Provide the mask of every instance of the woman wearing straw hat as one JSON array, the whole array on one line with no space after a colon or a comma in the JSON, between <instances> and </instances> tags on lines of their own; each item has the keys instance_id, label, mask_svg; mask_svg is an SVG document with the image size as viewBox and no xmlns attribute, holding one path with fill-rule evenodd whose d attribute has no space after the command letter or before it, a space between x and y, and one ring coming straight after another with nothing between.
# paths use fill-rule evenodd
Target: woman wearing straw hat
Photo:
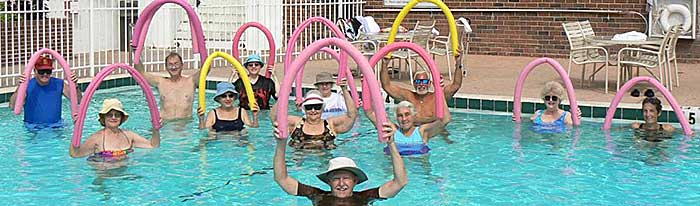
<instances>
[{"instance_id":1,"label":"woman wearing straw hat","mask_svg":"<svg viewBox=\"0 0 700 206\"><path fill-rule=\"evenodd\" d=\"M382 128L384 132L384 138L388 138L387 145L390 148L393 166L394 178L378 187L373 188L357 192L353 191L355 186L364 182L368 179L367 175L358 167L352 159L345 157L338 157L330 160L328 170L322 174L316 175L319 179L330 186L331 191L325 191L318 188L304 184L293 178L288 175L287 168L285 160L286 140L282 139L276 138L277 142L274 158L274 177L279 186L287 193L291 195L304 196L310 199L314 205L367 205L377 200L382 200L393 197L401 191L408 183L407 175L403 160L399 153L393 138L395 130L390 123L385 123ZM274 136L279 138L279 131L275 122Z\"/></svg>"},{"instance_id":2,"label":"woman wearing straw hat","mask_svg":"<svg viewBox=\"0 0 700 206\"><path fill-rule=\"evenodd\" d=\"M129 153L134 152L133 147L142 148L156 148L160 146L160 137L159 130L154 128L152 131L152 138L149 140L131 131L118 128L128 119L129 115L124 109L121 102L117 99L104 99L102 108L99 112L99 122L104 128L91 135L85 142L78 147L70 146L70 156L76 158L91 155L89 160L96 161L103 161L110 162L125 159Z\"/></svg>"},{"instance_id":3,"label":"woman wearing straw hat","mask_svg":"<svg viewBox=\"0 0 700 206\"><path fill-rule=\"evenodd\" d=\"M328 150L336 148L335 139L337 134L348 132L352 128L357 116L357 108L349 93L347 86L347 79L342 79L339 85L342 89L346 106L348 110L344 115L336 116L325 120L321 118L324 112L325 103L319 91L315 90L307 92L306 96L301 105L306 117L301 117L292 115L288 115L288 124L291 141L290 140L289 145L297 149L324 149ZM271 119L276 120L276 106L271 109Z\"/></svg>"},{"instance_id":4,"label":"woman wearing straw hat","mask_svg":"<svg viewBox=\"0 0 700 206\"><path fill-rule=\"evenodd\" d=\"M233 106L236 100L237 100L239 95L234 86L234 85L229 82L221 82L217 84L217 93L213 99L221 105L217 108L212 110L207 114L206 122L204 116L204 111L200 108L198 111L200 124L199 125L200 129L208 128L210 131L219 132L235 132L244 130L244 125L249 127L258 128L258 118L257 105L253 105L254 111L252 121L248 116L246 111L240 107Z\"/></svg>"}]
</instances>

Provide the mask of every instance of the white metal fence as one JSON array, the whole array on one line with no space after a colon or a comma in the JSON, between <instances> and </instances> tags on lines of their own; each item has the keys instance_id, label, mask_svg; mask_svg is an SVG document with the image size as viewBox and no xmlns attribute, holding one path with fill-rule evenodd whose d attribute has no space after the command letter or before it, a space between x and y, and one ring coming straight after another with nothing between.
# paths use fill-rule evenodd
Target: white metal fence
<instances>
[{"instance_id":1,"label":"white metal fence","mask_svg":"<svg viewBox=\"0 0 700 206\"><path fill-rule=\"evenodd\" d=\"M16 86L17 77L23 72L25 64L34 52L41 48L48 48L59 51L69 63L72 70L80 77L91 77L107 65L119 62L130 63L132 58L130 44L133 28L139 14L152 0L0 0L0 88ZM334 21L340 17L347 18L361 14L365 0L262 0L255 1L241 0L200 0L200 4L195 8L202 23L205 39L209 52L220 51L231 54L232 39L237 29L246 22L253 21L260 22L272 31L278 49L274 52L280 61L283 57L288 38L299 24L311 16L322 16ZM154 16L146 39L143 58L148 71L159 71L163 69L163 59L169 52L179 52L190 68L194 68L196 59L191 53L191 40L187 16L179 6L165 4ZM264 35L255 29L248 29L242 38L239 47L243 56L253 52L260 53L265 59L270 53ZM329 29L317 23L308 27L297 42L296 55L305 46L318 39L333 36ZM217 61L212 66L225 66L227 62ZM328 58L320 54L313 58ZM194 6L197 0L188 0ZM59 69L57 76L63 76Z\"/></svg>"}]
</instances>

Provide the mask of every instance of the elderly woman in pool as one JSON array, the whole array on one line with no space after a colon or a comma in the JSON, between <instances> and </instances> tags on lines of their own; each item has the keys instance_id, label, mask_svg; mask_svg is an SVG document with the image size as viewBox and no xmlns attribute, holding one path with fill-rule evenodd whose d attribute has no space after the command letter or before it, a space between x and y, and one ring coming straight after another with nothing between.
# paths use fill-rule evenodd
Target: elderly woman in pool
<instances>
[{"instance_id":1,"label":"elderly woman in pool","mask_svg":"<svg viewBox=\"0 0 700 206\"><path fill-rule=\"evenodd\" d=\"M149 140L131 131L119 128L129 117L128 113L124 110L121 102L117 99L107 99L103 101L102 109L99 112L99 122L104 128L91 135L85 142L78 147L70 146L70 156L76 158L90 155L89 160L96 161L103 161L107 162L125 159L129 153L133 152L133 147L142 148L156 148L160 146L160 137L159 130L154 128L151 139Z\"/></svg>"},{"instance_id":2,"label":"elderly woman in pool","mask_svg":"<svg viewBox=\"0 0 700 206\"><path fill-rule=\"evenodd\" d=\"M539 110L535 112L531 119L536 126L560 128L566 125L573 125L572 114L559 108L562 98L564 94L565 90L562 85L557 82L551 81L547 82L541 92L541 95L544 101L546 108L545 110Z\"/></svg>"},{"instance_id":3,"label":"elderly woman in pool","mask_svg":"<svg viewBox=\"0 0 700 206\"><path fill-rule=\"evenodd\" d=\"M397 123L390 123L399 130L394 134L394 140L401 155L416 155L428 153L429 149L428 144L429 139L439 134L445 124L444 120L447 115L441 119L428 123L416 126L416 118L417 112L415 107L410 101L401 101L394 110ZM377 121L373 110L371 110L366 112L366 116L374 123ZM389 154L389 147L384 147L385 154Z\"/></svg>"},{"instance_id":4,"label":"elderly woman in pool","mask_svg":"<svg viewBox=\"0 0 700 206\"><path fill-rule=\"evenodd\" d=\"M661 102L658 98L651 96L653 97L648 97L643 100L642 105L643 112L645 123L633 123L631 126L636 129L642 129L648 131L655 131L672 132L676 129L669 124L659 124L657 120L661 114L662 108Z\"/></svg>"},{"instance_id":5,"label":"elderly woman in pool","mask_svg":"<svg viewBox=\"0 0 700 206\"><path fill-rule=\"evenodd\" d=\"M211 110L208 114L205 121L203 108L198 108L199 122L200 120L199 128L202 129L207 128L214 132L238 132L244 130L244 125L249 127L256 128L258 127L258 113L257 105L253 105L253 117L251 121L245 109L233 105L239 96L233 84L229 82L221 82L217 84L217 93L213 99L221 105L218 108Z\"/></svg>"},{"instance_id":6,"label":"elderly woman in pool","mask_svg":"<svg viewBox=\"0 0 700 206\"><path fill-rule=\"evenodd\" d=\"M346 132L351 129L357 116L357 108L349 93L347 86L347 80L345 78L337 85L341 87L346 107L349 110L343 115L332 117L325 120L321 118L324 107L324 102L319 91L315 90L309 91L306 95L302 103L302 107L306 117L301 117L292 115L288 115L288 126L291 140L289 142L290 146L297 149L324 149L328 150L337 148L334 141L337 135ZM273 122L276 118L276 106L274 106L270 113Z\"/></svg>"}]
</instances>

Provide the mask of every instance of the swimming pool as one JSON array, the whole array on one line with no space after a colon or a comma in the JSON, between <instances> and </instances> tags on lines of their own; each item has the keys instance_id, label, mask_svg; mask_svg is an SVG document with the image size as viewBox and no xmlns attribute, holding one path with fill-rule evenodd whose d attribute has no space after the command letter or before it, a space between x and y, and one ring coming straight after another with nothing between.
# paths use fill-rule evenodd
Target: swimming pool
<instances>
[{"instance_id":1,"label":"swimming pool","mask_svg":"<svg viewBox=\"0 0 700 206\"><path fill-rule=\"evenodd\" d=\"M511 116L474 113L453 113L453 121L448 127L454 144L448 144L440 137L431 140L431 155L405 158L410 184L393 199L378 202L374 205L657 205L691 205L700 202L700 151L697 138L686 141L679 131L673 139L654 146L632 139L633 131L625 128L623 124L614 125L609 142L601 130L601 122L584 121L583 126L558 135L543 135L532 132L527 123L518 126L511 122ZM167 124L162 131L161 148L152 150L136 149L124 167L105 171L88 164L84 158L74 159L67 154L73 127L60 131L30 134L23 128L21 116L14 116L7 107L0 109L0 157L2 183L0 187L0 199L8 205L150 205L192 204L215 205L311 205L310 200L286 195L273 180L272 159L274 144L267 114L261 115L261 128L251 129L246 141L230 139L213 141L204 144L200 141L207 133L196 129L196 122L178 122ZM341 134L337 149L327 154L296 154L288 148L287 160L290 175L305 183L328 189L315 175L326 170L328 159L338 156L352 157L369 176L369 180L356 189L376 187L393 177L389 157L382 153L383 144L378 144L375 129L369 131L357 138ZM150 127L148 111L142 93L134 86L98 91L90 106L84 136L101 128L95 119L103 98L120 97L131 116L122 127L134 130L143 135L149 134ZM64 99L64 117L68 117L69 103ZM363 117L362 128L372 128L371 124ZM209 96L207 100L210 107L218 106Z\"/></svg>"}]
</instances>

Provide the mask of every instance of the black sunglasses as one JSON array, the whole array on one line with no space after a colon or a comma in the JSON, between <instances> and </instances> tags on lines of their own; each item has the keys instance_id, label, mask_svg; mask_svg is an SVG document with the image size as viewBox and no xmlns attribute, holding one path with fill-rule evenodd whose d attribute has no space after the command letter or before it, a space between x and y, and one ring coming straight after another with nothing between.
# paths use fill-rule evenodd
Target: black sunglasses
<instances>
[{"instance_id":1,"label":"black sunglasses","mask_svg":"<svg viewBox=\"0 0 700 206\"><path fill-rule=\"evenodd\" d=\"M644 94L644 96L649 97L654 97L655 95L655 94L652 89L647 89ZM634 97L639 97L640 95L640 91L638 89L634 89L631 93L630 95Z\"/></svg>"},{"instance_id":2,"label":"black sunglasses","mask_svg":"<svg viewBox=\"0 0 700 206\"><path fill-rule=\"evenodd\" d=\"M304 105L304 109L307 111L309 111L313 109L319 111L322 109L323 105L324 104L313 104L309 105Z\"/></svg>"},{"instance_id":3,"label":"black sunglasses","mask_svg":"<svg viewBox=\"0 0 700 206\"><path fill-rule=\"evenodd\" d=\"M48 69L46 70L37 70L37 74L44 75L48 75L52 74L52 70Z\"/></svg>"},{"instance_id":4,"label":"black sunglasses","mask_svg":"<svg viewBox=\"0 0 700 206\"><path fill-rule=\"evenodd\" d=\"M234 93L226 93L224 94L223 94L219 97L224 98L234 98L234 99L238 97L238 95Z\"/></svg>"},{"instance_id":5,"label":"black sunglasses","mask_svg":"<svg viewBox=\"0 0 700 206\"><path fill-rule=\"evenodd\" d=\"M556 96L545 96L544 95L543 100L548 101L558 101L559 98Z\"/></svg>"},{"instance_id":6,"label":"black sunglasses","mask_svg":"<svg viewBox=\"0 0 700 206\"><path fill-rule=\"evenodd\" d=\"M428 79L415 79L414 82L414 84L429 84L430 82L430 80Z\"/></svg>"},{"instance_id":7,"label":"black sunglasses","mask_svg":"<svg viewBox=\"0 0 700 206\"><path fill-rule=\"evenodd\" d=\"M260 63L248 63L247 66L254 66L254 67L258 66L262 66L262 64Z\"/></svg>"}]
</instances>

